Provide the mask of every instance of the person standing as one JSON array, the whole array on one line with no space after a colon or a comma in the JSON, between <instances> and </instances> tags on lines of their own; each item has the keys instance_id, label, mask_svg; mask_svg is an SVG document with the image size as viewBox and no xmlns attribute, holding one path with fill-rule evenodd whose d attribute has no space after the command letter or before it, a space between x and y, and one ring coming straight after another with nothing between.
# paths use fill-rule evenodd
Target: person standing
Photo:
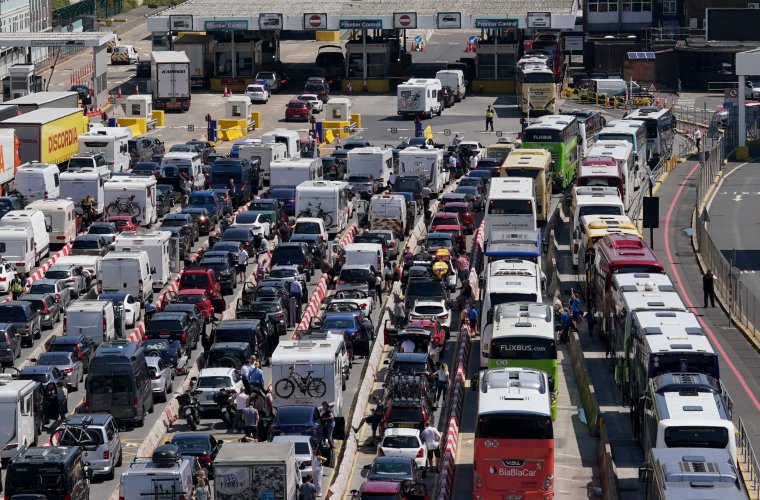
<instances>
[{"instance_id":1,"label":"person standing","mask_svg":"<svg viewBox=\"0 0 760 500\"><path fill-rule=\"evenodd\" d=\"M489 104L486 111L486 126L485 131L488 131L490 125L490 131L493 132L494 130L493 126L494 112L493 108Z\"/></svg>"},{"instance_id":2,"label":"person standing","mask_svg":"<svg viewBox=\"0 0 760 500\"><path fill-rule=\"evenodd\" d=\"M335 418L330 403L323 401L321 406L320 419L323 429L323 433L331 448L334 448L333 433L335 426Z\"/></svg>"},{"instance_id":3,"label":"person standing","mask_svg":"<svg viewBox=\"0 0 760 500\"><path fill-rule=\"evenodd\" d=\"M457 158L456 156L453 152L449 157L449 165L450 175L453 176L455 171L456 173L457 167Z\"/></svg>"},{"instance_id":4,"label":"person standing","mask_svg":"<svg viewBox=\"0 0 760 500\"><path fill-rule=\"evenodd\" d=\"M378 303L381 304L382 302L382 297L384 281L382 274L383 270L378 270L375 274L375 293L378 299Z\"/></svg>"},{"instance_id":5,"label":"person standing","mask_svg":"<svg viewBox=\"0 0 760 500\"><path fill-rule=\"evenodd\" d=\"M464 283L469 279L469 271L470 263L469 259L465 253L463 253L456 259L455 264L460 282L464 287Z\"/></svg>"},{"instance_id":6,"label":"person standing","mask_svg":"<svg viewBox=\"0 0 760 500\"><path fill-rule=\"evenodd\" d=\"M384 285L384 293L390 293L392 286L393 281L394 273L392 265L389 261L385 261L385 268L383 272L385 284Z\"/></svg>"},{"instance_id":7,"label":"person standing","mask_svg":"<svg viewBox=\"0 0 760 500\"><path fill-rule=\"evenodd\" d=\"M440 364L437 370L434 374L437 378L437 389L436 402L440 400L442 394L443 394L448 390L450 374L449 373L448 366L445 362Z\"/></svg>"},{"instance_id":8,"label":"person standing","mask_svg":"<svg viewBox=\"0 0 760 500\"><path fill-rule=\"evenodd\" d=\"M208 486L204 478L199 478L196 486L193 491L193 498L196 500L210 500L210 495Z\"/></svg>"},{"instance_id":9,"label":"person standing","mask_svg":"<svg viewBox=\"0 0 760 500\"><path fill-rule=\"evenodd\" d=\"M250 388L248 384L248 376L256 360L255 356L250 356L241 367L240 372L241 377L245 385L246 392L250 394Z\"/></svg>"},{"instance_id":10,"label":"person standing","mask_svg":"<svg viewBox=\"0 0 760 500\"><path fill-rule=\"evenodd\" d=\"M327 459L319 454L319 452L315 449L312 453L311 457L312 473L313 484L314 484L316 491L316 496L322 496L322 485L323 467Z\"/></svg>"},{"instance_id":11,"label":"person standing","mask_svg":"<svg viewBox=\"0 0 760 500\"><path fill-rule=\"evenodd\" d=\"M299 498L302 500L316 500L317 494L317 487L312 483L313 479L311 475L307 475L304 479L303 482L299 488ZM313 469L313 462L312 467Z\"/></svg>"},{"instance_id":12,"label":"person standing","mask_svg":"<svg viewBox=\"0 0 760 500\"><path fill-rule=\"evenodd\" d=\"M235 396L235 404L236 410L235 427L237 431L242 431L244 426L243 416L243 412L249 404L249 398L245 391L239 391Z\"/></svg>"},{"instance_id":13,"label":"person standing","mask_svg":"<svg viewBox=\"0 0 760 500\"><path fill-rule=\"evenodd\" d=\"M236 269L237 276L240 283L244 283L246 279L248 256L247 252L241 243L237 256L238 258Z\"/></svg>"},{"instance_id":14,"label":"person standing","mask_svg":"<svg viewBox=\"0 0 760 500\"><path fill-rule=\"evenodd\" d=\"M471 305L468 312L468 317L470 329L473 334L478 331L478 322L479 314L477 308Z\"/></svg>"},{"instance_id":15,"label":"person standing","mask_svg":"<svg viewBox=\"0 0 760 500\"><path fill-rule=\"evenodd\" d=\"M296 306L296 313L295 317L300 319L301 315L301 308L303 296L303 287L298 279L293 279L290 284L290 290L291 297L295 300Z\"/></svg>"},{"instance_id":16,"label":"person standing","mask_svg":"<svg viewBox=\"0 0 760 500\"><path fill-rule=\"evenodd\" d=\"M389 175L388 184L388 190L391 191L393 190L393 185L395 184L396 176L395 172L391 172Z\"/></svg>"},{"instance_id":17,"label":"person standing","mask_svg":"<svg viewBox=\"0 0 760 500\"><path fill-rule=\"evenodd\" d=\"M257 409L253 406L253 402L248 398L245 408L238 412L242 414L242 419L243 429L246 437L258 442L258 436L259 414Z\"/></svg>"},{"instance_id":18,"label":"person standing","mask_svg":"<svg viewBox=\"0 0 760 500\"><path fill-rule=\"evenodd\" d=\"M376 396L372 395L370 401L376 405L369 415L363 417L358 426L352 428L356 435L365 423L370 423L372 430L372 446L377 442L377 432L385 412L385 407L381 400Z\"/></svg>"},{"instance_id":19,"label":"person standing","mask_svg":"<svg viewBox=\"0 0 760 500\"><path fill-rule=\"evenodd\" d=\"M411 338L406 338L401 344L400 349L401 353L414 353L416 346L414 342Z\"/></svg>"},{"instance_id":20,"label":"person standing","mask_svg":"<svg viewBox=\"0 0 760 500\"><path fill-rule=\"evenodd\" d=\"M68 412L68 396L66 386L63 380L59 380L57 383L56 394L58 409L59 419L63 421L66 417Z\"/></svg>"},{"instance_id":21,"label":"person standing","mask_svg":"<svg viewBox=\"0 0 760 500\"><path fill-rule=\"evenodd\" d=\"M458 134L455 134L455 137L452 139L451 144L452 146L457 147L460 145L461 141L460 136L459 138Z\"/></svg>"},{"instance_id":22,"label":"person standing","mask_svg":"<svg viewBox=\"0 0 760 500\"><path fill-rule=\"evenodd\" d=\"M419 117L420 116L416 116L414 120L415 133L415 137L423 137L423 130L422 123Z\"/></svg>"},{"instance_id":23,"label":"person standing","mask_svg":"<svg viewBox=\"0 0 760 500\"><path fill-rule=\"evenodd\" d=\"M421 432L420 437L425 444L427 451L426 466L429 468L434 466L434 470L438 472L437 463L441 456L440 447L441 434L435 426L434 428L432 418L428 423L426 428Z\"/></svg>"},{"instance_id":24,"label":"person standing","mask_svg":"<svg viewBox=\"0 0 760 500\"><path fill-rule=\"evenodd\" d=\"M582 317L581 301L578 293L571 289L570 298L570 310L572 315L573 321L577 324Z\"/></svg>"},{"instance_id":25,"label":"person standing","mask_svg":"<svg viewBox=\"0 0 760 500\"><path fill-rule=\"evenodd\" d=\"M19 296L23 293L24 289L24 285L23 284L17 273L13 279L10 285L10 289L13 301L18 300Z\"/></svg>"},{"instance_id":26,"label":"person standing","mask_svg":"<svg viewBox=\"0 0 760 500\"><path fill-rule=\"evenodd\" d=\"M693 135L698 153L701 151L701 141L702 137L701 132L699 128L697 128Z\"/></svg>"},{"instance_id":27,"label":"person standing","mask_svg":"<svg viewBox=\"0 0 760 500\"><path fill-rule=\"evenodd\" d=\"M561 332L560 339L560 343L567 343L569 339L569 333L572 320L571 316L567 308L563 306L561 310L560 317L560 326Z\"/></svg>"},{"instance_id":28,"label":"person standing","mask_svg":"<svg viewBox=\"0 0 760 500\"><path fill-rule=\"evenodd\" d=\"M473 152L469 159L470 169L471 170L476 170L478 165L478 157L476 152Z\"/></svg>"},{"instance_id":29,"label":"person standing","mask_svg":"<svg viewBox=\"0 0 760 500\"><path fill-rule=\"evenodd\" d=\"M707 308L708 306L708 299L714 309L715 305L715 297L714 286L716 279L712 271L708 269L703 278L703 283L702 283L704 298L704 307Z\"/></svg>"},{"instance_id":30,"label":"person standing","mask_svg":"<svg viewBox=\"0 0 760 500\"><path fill-rule=\"evenodd\" d=\"M250 371L248 377L251 388L258 388L264 390L265 383L264 378L264 374L260 367L260 365L257 361L254 367Z\"/></svg>"},{"instance_id":31,"label":"person standing","mask_svg":"<svg viewBox=\"0 0 760 500\"><path fill-rule=\"evenodd\" d=\"M395 324L398 329L402 328L405 322L406 317L404 301L399 298L397 298L395 303L393 312Z\"/></svg>"}]
</instances>

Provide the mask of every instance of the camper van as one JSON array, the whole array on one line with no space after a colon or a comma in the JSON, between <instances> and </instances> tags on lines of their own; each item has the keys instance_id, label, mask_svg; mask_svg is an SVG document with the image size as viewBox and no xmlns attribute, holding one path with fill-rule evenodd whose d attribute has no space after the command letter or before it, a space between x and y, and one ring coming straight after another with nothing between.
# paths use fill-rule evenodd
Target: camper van
<instances>
[{"instance_id":1,"label":"camper van","mask_svg":"<svg viewBox=\"0 0 760 500\"><path fill-rule=\"evenodd\" d=\"M238 151L238 158L247 159L253 163L258 160L263 177L263 181L265 185L270 185L270 165L274 161L288 158L288 148L286 144L278 142L273 143L245 143L240 145Z\"/></svg>"},{"instance_id":2,"label":"camper van","mask_svg":"<svg viewBox=\"0 0 760 500\"><path fill-rule=\"evenodd\" d=\"M291 158L271 162L270 167L270 186L275 187L287 187L294 188L304 181L314 181L322 178L322 162L321 158Z\"/></svg>"},{"instance_id":3,"label":"camper van","mask_svg":"<svg viewBox=\"0 0 760 500\"><path fill-rule=\"evenodd\" d=\"M112 173L122 172L128 170L130 166L130 155L128 147L128 142L132 137L132 132L130 128L122 127L94 127L89 132L78 137L78 154L102 154L107 162Z\"/></svg>"},{"instance_id":4,"label":"camper van","mask_svg":"<svg viewBox=\"0 0 760 500\"><path fill-rule=\"evenodd\" d=\"M205 186L205 177L202 170L202 161L201 157L198 153L188 152L167 152L163 157L161 161L161 177L178 177L180 173L192 180L193 190L202 190ZM171 173L174 175L169 175L169 169L177 171Z\"/></svg>"},{"instance_id":5,"label":"camper van","mask_svg":"<svg viewBox=\"0 0 760 500\"><path fill-rule=\"evenodd\" d=\"M24 226L0 226L0 256L6 261L12 263L16 272L23 274L30 274L36 265L37 257L34 248L34 236L31 228Z\"/></svg>"},{"instance_id":6,"label":"camper van","mask_svg":"<svg viewBox=\"0 0 760 500\"><path fill-rule=\"evenodd\" d=\"M15 177L15 189L29 201L33 201L50 198L58 198L60 194L60 172L57 165L41 163L35 161L26 163L18 167Z\"/></svg>"},{"instance_id":7,"label":"camper van","mask_svg":"<svg viewBox=\"0 0 760 500\"><path fill-rule=\"evenodd\" d=\"M149 258L150 266L156 270L153 274L153 285L154 289L159 290L169 283L171 278L170 265L170 245L171 233L167 231L152 231L143 233L127 232L123 232L116 237L114 248L117 251L143 251L147 252Z\"/></svg>"},{"instance_id":8,"label":"camper van","mask_svg":"<svg viewBox=\"0 0 760 500\"><path fill-rule=\"evenodd\" d=\"M347 171L348 177L369 176L368 182L372 182L374 193L378 193L384 190L389 182L390 176L393 172L393 150L389 148L383 149L376 147L362 147L360 148L355 148L349 151L347 161Z\"/></svg>"},{"instance_id":9,"label":"camper van","mask_svg":"<svg viewBox=\"0 0 760 500\"><path fill-rule=\"evenodd\" d=\"M409 147L400 151L398 156L399 168L399 175L422 175L427 181L427 185L430 189L433 197L435 197L442 192L445 186L446 176L444 170L448 168L443 161L443 150L439 149L423 149L415 147Z\"/></svg>"},{"instance_id":10,"label":"camper van","mask_svg":"<svg viewBox=\"0 0 760 500\"><path fill-rule=\"evenodd\" d=\"M51 245L55 245L62 246L72 241L76 236L77 229L76 222L75 206L74 202L68 199L47 199L36 201L27 205L26 209L31 210L35 209L41 211L44 215L46 223L49 229L49 239Z\"/></svg>"},{"instance_id":11,"label":"camper van","mask_svg":"<svg viewBox=\"0 0 760 500\"><path fill-rule=\"evenodd\" d=\"M29 446L36 442L35 408L34 391L37 382L30 380L14 380L10 374L0 374L0 413L3 417L0 421L0 458L4 466L19 449Z\"/></svg>"},{"instance_id":12,"label":"camper van","mask_svg":"<svg viewBox=\"0 0 760 500\"><path fill-rule=\"evenodd\" d=\"M101 272L98 278L98 287L102 293L128 293L140 301L143 305L152 300L153 295L152 272L148 255L146 251L111 251L103 257L101 263Z\"/></svg>"},{"instance_id":13,"label":"camper van","mask_svg":"<svg viewBox=\"0 0 760 500\"><path fill-rule=\"evenodd\" d=\"M287 150L286 154L288 158L296 158L300 157L300 152L299 145L300 137L298 131L279 128L271 131L261 136L261 140L262 144L266 144L281 143L285 145Z\"/></svg>"},{"instance_id":14,"label":"camper van","mask_svg":"<svg viewBox=\"0 0 760 500\"><path fill-rule=\"evenodd\" d=\"M69 305L65 311L63 326L63 336L77 336L82 335L88 338L95 346L99 346L102 342L109 342L116 338L115 314L113 301L107 300L91 300L79 299Z\"/></svg>"},{"instance_id":15,"label":"camper van","mask_svg":"<svg viewBox=\"0 0 760 500\"><path fill-rule=\"evenodd\" d=\"M86 168L76 172L63 172L60 176L60 197L70 199L76 203L79 203L89 195L93 198L94 202L93 207L97 214L102 214L104 210L104 184L110 177L110 173L92 168Z\"/></svg>"},{"instance_id":16,"label":"camper van","mask_svg":"<svg viewBox=\"0 0 760 500\"><path fill-rule=\"evenodd\" d=\"M38 210L14 210L9 212L0 219L0 227L11 226L25 226L31 228L34 240L34 249L37 261L38 262L49 254L50 241L47 224L44 214Z\"/></svg>"},{"instance_id":17,"label":"camper van","mask_svg":"<svg viewBox=\"0 0 760 500\"><path fill-rule=\"evenodd\" d=\"M110 216L121 215L133 215L142 226L148 227L157 221L157 199L156 178L151 176L143 177L116 177L104 183L104 197L105 213ZM129 209L130 204L138 208Z\"/></svg>"},{"instance_id":18,"label":"camper van","mask_svg":"<svg viewBox=\"0 0 760 500\"><path fill-rule=\"evenodd\" d=\"M405 118L409 118L418 117L422 118L427 117L432 118L434 114L440 116L444 107L441 93L442 87L441 81L437 79L411 79L397 86L397 114Z\"/></svg>"},{"instance_id":19,"label":"camper van","mask_svg":"<svg viewBox=\"0 0 760 500\"><path fill-rule=\"evenodd\" d=\"M324 220L327 231L330 235L338 234L347 227L353 212L352 194L348 182L338 181L313 180L315 181L305 181L296 186L296 192L295 196L296 202L295 212L298 217L316 217Z\"/></svg>"}]
</instances>

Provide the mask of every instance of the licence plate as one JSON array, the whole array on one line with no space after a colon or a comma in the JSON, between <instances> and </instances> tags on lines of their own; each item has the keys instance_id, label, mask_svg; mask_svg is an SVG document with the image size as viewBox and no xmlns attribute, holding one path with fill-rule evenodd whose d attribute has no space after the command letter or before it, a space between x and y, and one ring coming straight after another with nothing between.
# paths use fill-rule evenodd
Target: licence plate
<instances>
[{"instance_id":1,"label":"licence plate","mask_svg":"<svg viewBox=\"0 0 760 500\"><path fill-rule=\"evenodd\" d=\"M416 428L417 426L415 423L411 422L403 422L395 424L395 427L400 428Z\"/></svg>"}]
</instances>

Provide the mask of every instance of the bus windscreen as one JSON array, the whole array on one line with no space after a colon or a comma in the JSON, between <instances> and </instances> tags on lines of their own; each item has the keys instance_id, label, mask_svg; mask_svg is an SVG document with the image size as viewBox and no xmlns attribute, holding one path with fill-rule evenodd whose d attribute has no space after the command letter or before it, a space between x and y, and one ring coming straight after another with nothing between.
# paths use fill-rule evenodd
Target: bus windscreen
<instances>
[{"instance_id":1,"label":"bus windscreen","mask_svg":"<svg viewBox=\"0 0 760 500\"><path fill-rule=\"evenodd\" d=\"M719 379L719 367L717 355L713 353L680 352L666 353L659 352L650 354L649 378L653 378L658 375L666 373L687 372L706 374Z\"/></svg>"},{"instance_id":2,"label":"bus windscreen","mask_svg":"<svg viewBox=\"0 0 760 500\"><path fill-rule=\"evenodd\" d=\"M476 428L476 438L499 439L518 439L522 440L535 439L553 439L553 427L551 417L544 415L506 414L484 414L479 416Z\"/></svg>"},{"instance_id":3,"label":"bus windscreen","mask_svg":"<svg viewBox=\"0 0 760 500\"><path fill-rule=\"evenodd\" d=\"M562 140L561 131L549 129L538 129L532 130L529 128L524 131L523 138L523 144L533 142L563 142Z\"/></svg>"},{"instance_id":4,"label":"bus windscreen","mask_svg":"<svg viewBox=\"0 0 760 500\"><path fill-rule=\"evenodd\" d=\"M664 432L664 442L668 448L704 448L723 449L727 447L729 442L729 433L728 429L724 427L702 426L672 426L666 428Z\"/></svg>"},{"instance_id":5,"label":"bus windscreen","mask_svg":"<svg viewBox=\"0 0 760 500\"><path fill-rule=\"evenodd\" d=\"M532 200L528 199L497 199L495 200L490 200L488 204L488 214L499 215L532 215L533 211Z\"/></svg>"}]
</instances>

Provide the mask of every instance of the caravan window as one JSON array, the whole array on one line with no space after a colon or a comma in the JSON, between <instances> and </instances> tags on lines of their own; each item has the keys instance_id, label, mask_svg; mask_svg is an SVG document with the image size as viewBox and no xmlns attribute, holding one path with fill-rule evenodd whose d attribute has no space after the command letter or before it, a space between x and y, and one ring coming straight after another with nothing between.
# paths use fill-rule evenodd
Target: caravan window
<instances>
[{"instance_id":1,"label":"caravan window","mask_svg":"<svg viewBox=\"0 0 760 500\"><path fill-rule=\"evenodd\" d=\"M0 242L0 253L5 253L6 251L6 244L2 242Z\"/></svg>"},{"instance_id":2,"label":"caravan window","mask_svg":"<svg viewBox=\"0 0 760 500\"><path fill-rule=\"evenodd\" d=\"M54 173L54 185L55 187L59 187L60 185L60 180L59 175L58 173Z\"/></svg>"},{"instance_id":3,"label":"caravan window","mask_svg":"<svg viewBox=\"0 0 760 500\"><path fill-rule=\"evenodd\" d=\"M21 410L22 415L30 415L32 411L32 396L31 394L24 398L24 399L22 403Z\"/></svg>"}]
</instances>

